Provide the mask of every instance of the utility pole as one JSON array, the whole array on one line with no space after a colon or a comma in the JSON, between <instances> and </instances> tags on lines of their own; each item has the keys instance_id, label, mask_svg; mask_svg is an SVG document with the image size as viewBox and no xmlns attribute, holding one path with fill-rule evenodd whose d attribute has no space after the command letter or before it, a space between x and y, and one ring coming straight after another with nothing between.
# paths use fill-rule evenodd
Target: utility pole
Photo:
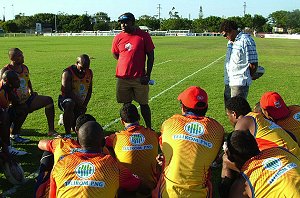
<instances>
[{"instance_id":1,"label":"utility pole","mask_svg":"<svg viewBox=\"0 0 300 198\"><path fill-rule=\"evenodd\" d=\"M246 3L245 1L243 6L244 8L244 17L246 13Z\"/></svg>"},{"instance_id":2,"label":"utility pole","mask_svg":"<svg viewBox=\"0 0 300 198\"><path fill-rule=\"evenodd\" d=\"M199 19L202 19L203 17L203 11L202 6L200 6L199 13Z\"/></svg>"},{"instance_id":3,"label":"utility pole","mask_svg":"<svg viewBox=\"0 0 300 198\"><path fill-rule=\"evenodd\" d=\"M14 6L15 5L11 4L12 10L12 15L13 19L15 19L14 10Z\"/></svg>"},{"instance_id":4,"label":"utility pole","mask_svg":"<svg viewBox=\"0 0 300 198\"><path fill-rule=\"evenodd\" d=\"M5 23L5 7L3 7L3 20Z\"/></svg>"},{"instance_id":5,"label":"utility pole","mask_svg":"<svg viewBox=\"0 0 300 198\"><path fill-rule=\"evenodd\" d=\"M157 6L158 12L158 18L160 22L161 16L161 8L162 10L161 5L162 4L158 4L158 8Z\"/></svg>"}]
</instances>

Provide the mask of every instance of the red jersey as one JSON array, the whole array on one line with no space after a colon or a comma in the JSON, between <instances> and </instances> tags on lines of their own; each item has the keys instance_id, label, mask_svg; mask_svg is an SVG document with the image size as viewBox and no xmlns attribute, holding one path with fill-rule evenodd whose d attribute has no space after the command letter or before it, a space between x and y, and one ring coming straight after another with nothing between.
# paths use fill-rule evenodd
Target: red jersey
<instances>
[{"instance_id":1,"label":"red jersey","mask_svg":"<svg viewBox=\"0 0 300 198\"><path fill-rule=\"evenodd\" d=\"M79 78L76 74L73 68L75 66L70 66L65 70L71 72L72 76L72 92L80 98L82 103L85 101L87 94L92 82L93 76L92 70L88 69L86 69L85 74L82 78ZM62 96L65 96L64 91L62 86L61 90L62 92Z\"/></svg>"},{"instance_id":2,"label":"red jersey","mask_svg":"<svg viewBox=\"0 0 300 198\"><path fill-rule=\"evenodd\" d=\"M258 155L253 157L246 162L243 166L241 171L243 176L250 187L252 193L252 197L259 198L275 198L288 197L293 198L300 197L300 162L298 158L286 150L280 147L276 147L261 151Z\"/></svg>"},{"instance_id":3,"label":"red jersey","mask_svg":"<svg viewBox=\"0 0 300 198\"><path fill-rule=\"evenodd\" d=\"M127 128L126 131L122 131L118 133L113 134L106 138L107 146L113 147L116 157L120 163L137 175L143 179L143 181L153 188L156 186L157 178L157 168L156 170L157 163L156 158L158 154L158 140L156 132L142 126L138 125L134 125Z\"/></svg>"},{"instance_id":4,"label":"red jersey","mask_svg":"<svg viewBox=\"0 0 300 198\"><path fill-rule=\"evenodd\" d=\"M20 87L15 90L18 97L19 97L20 101L20 103L25 103L30 96L31 95L29 87L29 80L30 82L29 74L29 70L27 66L23 64L21 65L22 69L22 71L20 73L16 71L11 67L13 66L9 64L5 66L8 70L10 70L14 71L18 75L20 82Z\"/></svg>"},{"instance_id":5,"label":"red jersey","mask_svg":"<svg viewBox=\"0 0 300 198\"><path fill-rule=\"evenodd\" d=\"M141 29L137 28L133 33L128 33L122 32L115 36L113 40L112 47L112 53L119 54L118 62L116 69L116 77L121 78L138 78L145 75L145 69L146 53L151 52L155 47L149 34Z\"/></svg>"},{"instance_id":6,"label":"red jersey","mask_svg":"<svg viewBox=\"0 0 300 198\"><path fill-rule=\"evenodd\" d=\"M290 132L296 137L298 145L300 146L300 106L296 105L293 105L288 107L290 112L289 116L287 117L276 121L277 124L284 129Z\"/></svg>"},{"instance_id":7,"label":"red jersey","mask_svg":"<svg viewBox=\"0 0 300 198\"><path fill-rule=\"evenodd\" d=\"M141 181L127 169L119 165L117 161L111 156L98 153L90 153L76 152L66 156L57 162L52 171L50 181L50 198L58 197L62 198L63 197L69 198L70 197L87 197L91 198L104 197L115 197L119 188L119 187L129 191L136 190L139 186Z\"/></svg>"},{"instance_id":8,"label":"red jersey","mask_svg":"<svg viewBox=\"0 0 300 198\"><path fill-rule=\"evenodd\" d=\"M224 128L214 119L207 117L201 117L190 115L185 116L181 115L174 115L163 123L161 131L161 145L165 160L165 166L158 184L152 195L154 197L170 197L174 198L179 197L211 197L212 189L210 178L211 171L210 166L217 156L223 143L224 137Z\"/></svg>"}]
</instances>

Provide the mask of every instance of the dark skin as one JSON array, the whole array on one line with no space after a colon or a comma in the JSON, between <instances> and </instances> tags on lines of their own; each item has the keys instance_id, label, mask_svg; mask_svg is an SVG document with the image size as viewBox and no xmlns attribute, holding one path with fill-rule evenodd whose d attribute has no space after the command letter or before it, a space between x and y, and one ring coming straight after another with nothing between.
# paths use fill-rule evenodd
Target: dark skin
<instances>
[{"instance_id":1,"label":"dark skin","mask_svg":"<svg viewBox=\"0 0 300 198\"><path fill-rule=\"evenodd\" d=\"M154 62L154 50L149 51L151 52L146 52L147 59L147 63L146 74L140 78L141 84L146 85L148 85L149 81L151 78L151 74ZM141 113L144 119L145 123L148 128L151 128L152 124L151 119L151 112L150 108L148 104L140 104L141 109ZM119 21L122 31L129 34L133 33L136 29L137 28L132 20L125 20L123 21ZM117 60L119 59L119 54L113 53L113 57Z\"/></svg>"},{"instance_id":2,"label":"dark skin","mask_svg":"<svg viewBox=\"0 0 300 198\"><path fill-rule=\"evenodd\" d=\"M71 128L74 127L75 121L76 120L74 112L74 108L82 114L86 113L88 103L91 97L92 91L92 82L90 82L89 91L88 89L87 95L84 101L81 100L78 95L77 95L73 92L72 79L72 73L67 70L65 70L62 75L62 88L61 88L64 93L66 98L70 98L75 102L67 102L65 105L64 110L64 114L63 118L66 134L70 134L71 132ZM90 65L90 60L88 56L86 55L81 55L77 60L76 64L74 65L73 66L75 73L79 78L83 78L86 74L86 70L89 69Z\"/></svg>"},{"instance_id":3,"label":"dark skin","mask_svg":"<svg viewBox=\"0 0 300 198\"><path fill-rule=\"evenodd\" d=\"M34 95L35 97L34 98L28 107L28 112L30 113L34 111L42 108L45 107L45 114L47 118L48 126L49 132L48 130L48 135L52 135L56 134L56 132L54 128L54 115L55 117L53 101L51 97L47 96L38 95L37 92L34 92L32 86L30 79L28 82L28 87L30 95ZM16 48L12 48L9 52L10 63L11 69L17 73L21 73L23 69L22 65L24 64L24 57L23 53L20 49ZM12 134L19 134L20 128L13 127ZM6 67L5 67L1 70L0 75L2 76L5 71L10 70Z\"/></svg>"}]
</instances>

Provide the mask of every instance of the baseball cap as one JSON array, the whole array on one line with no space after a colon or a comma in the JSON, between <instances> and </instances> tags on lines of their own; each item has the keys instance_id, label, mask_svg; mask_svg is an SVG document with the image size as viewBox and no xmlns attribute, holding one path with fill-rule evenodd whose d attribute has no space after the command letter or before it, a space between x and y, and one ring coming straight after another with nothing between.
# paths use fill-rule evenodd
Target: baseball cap
<instances>
[{"instance_id":1,"label":"baseball cap","mask_svg":"<svg viewBox=\"0 0 300 198\"><path fill-rule=\"evenodd\" d=\"M263 94L260 100L260 104L261 108L267 110L268 113L272 118L277 120L288 116L289 112L289 110L284 101L281 97L277 92L267 92Z\"/></svg>"},{"instance_id":2,"label":"baseball cap","mask_svg":"<svg viewBox=\"0 0 300 198\"><path fill-rule=\"evenodd\" d=\"M118 22L123 21L130 21L135 22L135 18L133 14L129 12L128 12L126 13L125 13L119 16L118 18Z\"/></svg>"},{"instance_id":3,"label":"baseball cap","mask_svg":"<svg viewBox=\"0 0 300 198\"><path fill-rule=\"evenodd\" d=\"M189 108L194 109L203 109L207 108L208 104L208 96L206 92L204 90L197 86L192 86L188 88L178 95L178 100L182 102L183 105ZM202 106L198 106L199 101L200 102L202 102L206 105Z\"/></svg>"}]
</instances>

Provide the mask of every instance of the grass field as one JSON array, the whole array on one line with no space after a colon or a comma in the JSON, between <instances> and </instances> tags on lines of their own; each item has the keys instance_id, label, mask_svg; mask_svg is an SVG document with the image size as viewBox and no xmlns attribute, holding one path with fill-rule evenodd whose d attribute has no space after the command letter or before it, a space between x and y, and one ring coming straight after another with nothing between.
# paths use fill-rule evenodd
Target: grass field
<instances>
[{"instance_id":1,"label":"grass field","mask_svg":"<svg viewBox=\"0 0 300 198\"><path fill-rule=\"evenodd\" d=\"M7 53L9 48L18 47L23 51L25 58L25 64L29 67L33 89L41 95L48 95L54 98L56 110L56 124L61 113L57 106L57 98L60 92L60 80L62 70L75 62L77 56L83 53L87 53L92 57L91 68L94 73L93 94L88 107L88 113L94 115L100 124L107 127L107 133L114 132L122 128L120 122L112 123L118 116L120 106L115 99L115 67L116 63L110 52L112 37L25 37L23 38L0 38L0 65L5 66L9 61ZM189 86L196 85L205 89L209 97L209 109L207 115L216 119L224 126L229 133L232 129L224 113L223 94L223 66L226 47L226 39L219 37L152 37L156 46L155 53L155 63L151 78L157 82L151 87L150 92L153 128L158 132L163 121L175 113L180 113L180 108L177 98L178 94ZM298 49L300 45L300 40L266 39L256 38L256 42L259 55L259 64L265 67L266 71L265 75L252 84L248 98L249 103L253 106L264 92L273 90L279 92L288 104L300 104L300 53ZM13 145L32 154L15 158L21 163L26 175L29 179L25 185L18 188L11 197L32 197L34 182L31 173L37 170L41 153L36 145L40 139L46 138L47 130L46 118L43 110L38 110L28 116L22 130L22 135L33 140L28 144ZM13 187L5 179L0 172L0 192L6 192ZM214 170L214 182L219 176L219 170ZM56 126L57 131L63 133L63 126Z\"/></svg>"}]
</instances>

